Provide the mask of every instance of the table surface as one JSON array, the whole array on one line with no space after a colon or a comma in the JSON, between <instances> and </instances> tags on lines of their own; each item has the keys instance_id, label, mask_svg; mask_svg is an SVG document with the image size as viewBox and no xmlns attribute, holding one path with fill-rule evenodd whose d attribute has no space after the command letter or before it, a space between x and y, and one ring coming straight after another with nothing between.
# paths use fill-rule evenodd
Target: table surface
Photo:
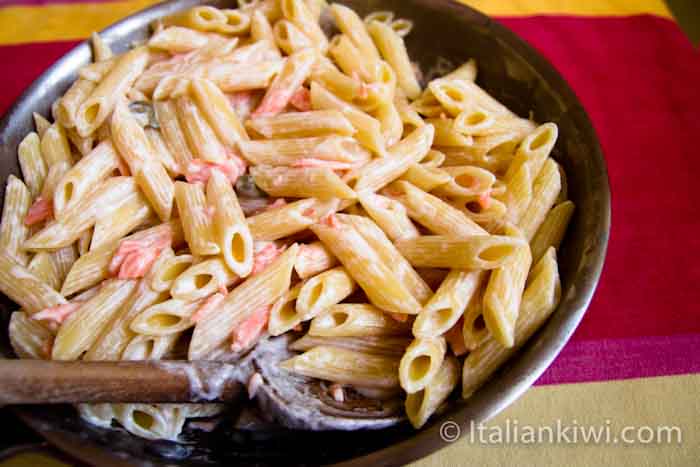
<instances>
[{"instance_id":1,"label":"table surface","mask_svg":"<svg viewBox=\"0 0 700 467\"><path fill-rule=\"evenodd\" d=\"M440 451L416 463L421 466L474 465L487 466L578 465L692 466L700 460L700 261L700 199L697 188L700 165L697 140L700 130L700 56L661 0L463 0L468 4L492 15L540 50L561 72L584 103L600 138L611 177L613 222L608 257L600 285L588 312L570 342L533 389L474 435L465 434ZM6 72L0 74L0 115L43 70L90 33L155 2L151 0L0 0L0 60ZM692 38L700 22L687 7L697 0L670 0ZM58 461L27 454L0 462L0 466L60 465ZM20 427L0 442L0 448L40 441ZM11 416L0 410L5 424Z\"/></svg>"}]
</instances>

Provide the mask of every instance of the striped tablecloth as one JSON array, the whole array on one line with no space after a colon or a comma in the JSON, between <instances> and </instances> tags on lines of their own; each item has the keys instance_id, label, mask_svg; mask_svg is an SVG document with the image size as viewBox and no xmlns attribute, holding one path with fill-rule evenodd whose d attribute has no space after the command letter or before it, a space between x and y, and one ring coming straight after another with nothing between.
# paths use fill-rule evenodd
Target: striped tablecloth
<instances>
[{"instance_id":1,"label":"striped tablecloth","mask_svg":"<svg viewBox=\"0 0 700 467\"><path fill-rule=\"evenodd\" d=\"M534 388L475 435L464 435L444 449L415 464L423 466L473 465L488 466L700 465L700 195L700 55L677 26L662 0L463 0L498 19L538 49L561 71L583 102L601 139L612 184L613 222L608 258L600 285L591 306L575 336ZM107 1L57 0L0 0L0 114L5 110L44 69L90 33L151 4L154 0Z\"/></svg>"}]
</instances>

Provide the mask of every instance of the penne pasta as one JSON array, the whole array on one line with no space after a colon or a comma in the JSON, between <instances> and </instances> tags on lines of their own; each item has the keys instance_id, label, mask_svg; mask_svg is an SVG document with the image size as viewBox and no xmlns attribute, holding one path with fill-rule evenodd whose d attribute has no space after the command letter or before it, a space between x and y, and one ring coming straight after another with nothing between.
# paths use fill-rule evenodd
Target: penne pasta
<instances>
[{"instance_id":1,"label":"penne pasta","mask_svg":"<svg viewBox=\"0 0 700 467\"><path fill-rule=\"evenodd\" d=\"M278 336L299 326L303 320L297 311L296 306L296 302L303 285L303 283L299 283L283 294L271 307L268 325L268 331L271 336Z\"/></svg>"},{"instance_id":2,"label":"penne pasta","mask_svg":"<svg viewBox=\"0 0 700 467\"><path fill-rule=\"evenodd\" d=\"M322 242L317 241L309 244L300 244L296 262L295 261L294 269L298 276L303 280L327 270L338 264L338 262L329 249L324 246Z\"/></svg>"},{"instance_id":3,"label":"penne pasta","mask_svg":"<svg viewBox=\"0 0 700 467\"><path fill-rule=\"evenodd\" d=\"M452 179L449 173L445 170L441 168L437 168L426 166L422 164L413 163L400 178L400 179L408 182L420 189L427 192L432 191L449 183Z\"/></svg>"},{"instance_id":4,"label":"penne pasta","mask_svg":"<svg viewBox=\"0 0 700 467\"><path fill-rule=\"evenodd\" d=\"M153 105L165 143L180 169L187 167L188 163L195 158L190 149L181 126L177 117L177 110L174 101L155 101Z\"/></svg>"},{"instance_id":5,"label":"penne pasta","mask_svg":"<svg viewBox=\"0 0 700 467\"><path fill-rule=\"evenodd\" d=\"M229 180L219 171L214 171L208 181L206 193L209 206L213 207L214 211L213 220L214 240L218 245L227 267L241 278L249 275L253 267L253 238L235 192L232 187Z\"/></svg>"},{"instance_id":6,"label":"penne pasta","mask_svg":"<svg viewBox=\"0 0 700 467\"><path fill-rule=\"evenodd\" d=\"M261 103L253 114L253 117L274 116L281 112L289 102L292 96L309 76L312 68L317 58L316 52L311 49L304 49L294 53L288 57L279 73L272 82L266 92Z\"/></svg>"},{"instance_id":7,"label":"penne pasta","mask_svg":"<svg viewBox=\"0 0 700 467\"><path fill-rule=\"evenodd\" d=\"M342 267L338 267L324 272L306 281L300 290L296 299L296 311L301 320L303 321L313 318L326 309L339 303L353 293L357 285L348 272Z\"/></svg>"},{"instance_id":8,"label":"penne pasta","mask_svg":"<svg viewBox=\"0 0 700 467\"><path fill-rule=\"evenodd\" d=\"M74 128L76 124L76 115L79 108L96 87L97 83L88 79L80 78L75 81L64 95L59 101L56 114L56 121L60 123L64 128Z\"/></svg>"},{"instance_id":9,"label":"penne pasta","mask_svg":"<svg viewBox=\"0 0 700 467\"><path fill-rule=\"evenodd\" d=\"M270 117L263 117L247 120L246 127L267 138L297 138L336 134L343 136L352 136L356 131L347 118L339 110L319 110L304 112L285 113Z\"/></svg>"},{"instance_id":10,"label":"penne pasta","mask_svg":"<svg viewBox=\"0 0 700 467\"><path fill-rule=\"evenodd\" d=\"M219 140L216 136L212 128L206 121L203 114L192 99L186 95L175 100L179 122L195 158L215 163L220 163L227 159L226 150Z\"/></svg>"},{"instance_id":11,"label":"penne pasta","mask_svg":"<svg viewBox=\"0 0 700 467\"><path fill-rule=\"evenodd\" d=\"M107 245L119 240L147 222L154 219L155 216L147 201L144 196L139 193L134 193L118 203L108 214L97 218L92 233L90 246L90 250L97 249L103 245Z\"/></svg>"},{"instance_id":12,"label":"penne pasta","mask_svg":"<svg viewBox=\"0 0 700 467\"><path fill-rule=\"evenodd\" d=\"M343 5L337 4L333 4L330 8L335 23L344 35L348 37L358 49L362 55L366 57L370 62L374 62L380 59L379 53L362 20L355 11Z\"/></svg>"},{"instance_id":13,"label":"penne pasta","mask_svg":"<svg viewBox=\"0 0 700 467\"><path fill-rule=\"evenodd\" d=\"M44 181L47 175L47 167L42 156L40 148L40 140L36 132L31 132L21 141L18 147L18 159L24 180L32 198L36 198L41 192Z\"/></svg>"},{"instance_id":14,"label":"penne pasta","mask_svg":"<svg viewBox=\"0 0 700 467\"><path fill-rule=\"evenodd\" d=\"M8 331L12 348L19 358L40 359L48 359L50 356L50 351L53 341L53 336L51 332L37 321L32 319L23 311L16 311L11 314Z\"/></svg>"},{"instance_id":15,"label":"penne pasta","mask_svg":"<svg viewBox=\"0 0 700 467\"><path fill-rule=\"evenodd\" d=\"M376 306L388 311L409 314L417 314L420 309L420 304L393 271L383 262L381 257L354 227L338 219L334 216L330 216L328 223L319 223L309 227L338 259L365 292L372 303Z\"/></svg>"},{"instance_id":16,"label":"penne pasta","mask_svg":"<svg viewBox=\"0 0 700 467\"><path fill-rule=\"evenodd\" d=\"M332 337L314 336L307 334L289 345L289 349L296 351L305 351L320 346L325 346L336 347L371 354L382 355L400 358L411 341L410 337L396 336L370 336L364 335L361 337Z\"/></svg>"},{"instance_id":17,"label":"penne pasta","mask_svg":"<svg viewBox=\"0 0 700 467\"><path fill-rule=\"evenodd\" d=\"M419 236L419 231L408 217L405 207L397 201L387 197L368 192L362 194L358 197L362 206L375 223L383 230L390 240L395 241L401 238L413 238Z\"/></svg>"},{"instance_id":18,"label":"penne pasta","mask_svg":"<svg viewBox=\"0 0 700 467\"><path fill-rule=\"evenodd\" d=\"M575 209L574 203L567 200L553 207L546 215L542 223L534 236L530 242L533 262L536 263L552 245L557 251L566 231L567 227Z\"/></svg>"},{"instance_id":19,"label":"penne pasta","mask_svg":"<svg viewBox=\"0 0 700 467\"><path fill-rule=\"evenodd\" d=\"M170 292L174 298L184 302L190 302L204 298L231 285L238 279L237 275L228 269L224 260L220 258L211 258L192 265L178 276L173 282Z\"/></svg>"},{"instance_id":20,"label":"penne pasta","mask_svg":"<svg viewBox=\"0 0 700 467\"><path fill-rule=\"evenodd\" d=\"M249 139L246 131L238 117L223 93L214 83L208 80L197 79L192 82L192 92L198 108L204 115L208 123L214 131L219 140L228 148L235 148L240 141Z\"/></svg>"},{"instance_id":21,"label":"penne pasta","mask_svg":"<svg viewBox=\"0 0 700 467\"><path fill-rule=\"evenodd\" d=\"M439 372L445 358L446 350L446 343L444 338L440 337L436 338L417 338L409 345L401 359L399 369L399 379L401 386L409 395L425 389L434 379Z\"/></svg>"},{"instance_id":22,"label":"penne pasta","mask_svg":"<svg viewBox=\"0 0 700 467\"><path fill-rule=\"evenodd\" d=\"M324 33L319 24L318 19L311 11L304 0L280 0L281 7L283 16L303 32L310 39L313 46L317 48L322 52L328 47L328 41Z\"/></svg>"},{"instance_id":23,"label":"penne pasta","mask_svg":"<svg viewBox=\"0 0 700 467\"><path fill-rule=\"evenodd\" d=\"M494 371L516 352L534 333L546 320L556 307L559 301L561 293L559 277L554 249L550 248L530 273L529 283L524 293L515 327L514 343L511 348L504 347L493 337L489 338L467 356L464 362L462 377L462 398L468 398L492 375Z\"/></svg>"},{"instance_id":24,"label":"penne pasta","mask_svg":"<svg viewBox=\"0 0 700 467\"><path fill-rule=\"evenodd\" d=\"M134 318L130 325L130 329L134 332L141 335L163 337L181 333L194 325L194 323L190 318L201 305L201 301L189 301L174 298L155 304L145 309Z\"/></svg>"},{"instance_id":25,"label":"penne pasta","mask_svg":"<svg viewBox=\"0 0 700 467\"><path fill-rule=\"evenodd\" d=\"M408 395L406 399L405 408L407 416L414 428L419 429L425 424L432 414L436 411L452 392L457 385L460 374L459 361L455 358L448 355L444 360L432 383L421 390Z\"/></svg>"},{"instance_id":26,"label":"penne pasta","mask_svg":"<svg viewBox=\"0 0 700 467\"><path fill-rule=\"evenodd\" d=\"M383 58L390 64L397 76L397 84L409 99L415 99L420 95L421 90L404 42L402 37L394 30L389 26L380 22L374 21L367 25L367 29Z\"/></svg>"},{"instance_id":27,"label":"penne pasta","mask_svg":"<svg viewBox=\"0 0 700 467\"><path fill-rule=\"evenodd\" d=\"M416 318L413 324L413 336L424 338L436 338L445 333L455 325L465 312L468 304L473 299L485 277L484 272L461 269L452 269L443 281L437 291L426 304Z\"/></svg>"},{"instance_id":28,"label":"penne pasta","mask_svg":"<svg viewBox=\"0 0 700 467\"><path fill-rule=\"evenodd\" d=\"M271 196L280 197L291 197L295 198L314 197L320 199L352 199L356 198L354 191L331 169L323 167L302 167L298 168L286 167L275 167L262 165L251 168L251 173L257 186Z\"/></svg>"},{"instance_id":29,"label":"penne pasta","mask_svg":"<svg viewBox=\"0 0 700 467\"><path fill-rule=\"evenodd\" d=\"M0 291L19 305L27 313L31 315L41 310L66 303L65 298L55 290L32 273L25 267L18 263L5 252L3 250L0 254Z\"/></svg>"},{"instance_id":30,"label":"penne pasta","mask_svg":"<svg viewBox=\"0 0 700 467\"><path fill-rule=\"evenodd\" d=\"M445 236L422 236L411 239L401 239L395 242L397 248L401 253L414 267L425 267L469 269L492 269L500 267L520 250L528 245L523 239L509 236L487 235L473 235L468 237L460 238Z\"/></svg>"},{"instance_id":31,"label":"penne pasta","mask_svg":"<svg viewBox=\"0 0 700 467\"><path fill-rule=\"evenodd\" d=\"M398 358L363 353L336 347L318 346L298 356L280 363L280 367L293 373L340 383L372 388L393 388L398 387L398 379L396 375L398 364Z\"/></svg>"},{"instance_id":32,"label":"penne pasta","mask_svg":"<svg viewBox=\"0 0 700 467\"><path fill-rule=\"evenodd\" d=\"M522 231L528 241L531 240L544 220L547 214L555 203L561 189L561 179L559 170L557 164L551 159L547 159L543 165L541 170L533 182L532 193L532 197L519 222L518 226Z\"/></svg>"},{"instance_id":33,"label":"penne pasta","mask_svg":"<svg viewBox=\"0 0 700 467\"><path fill-rule=\"evenodd\" d=\"M136 285L135 281L128 281L114 280L100 289L95 296L80 305L80 308L69 316L59 329L52 350L52 360L77 360L83 352L87 351L97 338L102 329L107 325L127 300Z\"/></svg>"},{"instance_id":34,"label":"penne pasta","mask_svg":"<svg viewBox=\"0 0 700 467\"><path fill-rule=\"evenodd\" d=\"M175 199L180 216L186 240L192 253L196 255L212 255L219 254L221 250L215 239L212 216L208 212L204 188L199 184L192 184L179 181L174 183L175 189Z\"/></svg>"},{"instance_id":35,"label":"penne pasta","mask_svg":"<svg viewBox=\"0 0 700 467\"><path fill-rule=\"evenodd\" d=\"M121 358L123 360L135 360L139 361L150 360L160 360L174 348L180 336L177 332L163 336L153 336L141 334L133 337L124 349Z\"/></svg>"},{"instance_id":36,"label":"penne pasta","mask_svg":"<svg viewBox=\"0 0 700 467\"><path fill-rule=\"evenodd\" d=\"M295 234L307 229L320 219L336 211L337 207L337 200L321 201L314 198L307 198L286 205L276 209L266 211L247 218L248 226L252 235L255 240L274 241Z\"/></svg>"},{"instance_id":37,"label":"penne pasta","mask_svg":"<svg viewBox=\"0 0 700 467\"><path fill-rule=\"evenodd\" d=\"M388 336L401 336L408 335L410 330L406 323L398 322L383 311L369 304L354 304L346 303L332 306L313 319L309 331L309 336L334 337L365 337Z\"/></svg>"},{"instance_id":38,"label":"penne pasta","mask_svg":"<svg viewBox=\"0 0 700 467\"><path fill-rule=\"evenodd\" d=\"M189 349L188 358L192 360L205 359L209 353L221 345L230 336L232 331L242 322L257 310L271 305L276 301L289 289L292 270L299 247L295 244L289 248L262 272L251 276L227 295L217 312L207 313L196 323Z\"/></svg>"},{"instance_id":39,"label":"penne pasta","mask_svg":"<svg viewBox=\"0 0 700 467\"><path fill-rule=\"evenodd\" d=\"M65 129L61 124L57 122L48 127L41 138L40 147L41 153L48 168L57 163L66 163L72 166L73 160Z\"/></svg>"},{"instance_id":40,"label":"penne pasta","mask_svg":"<svg viewBox=\"0 0 700 467\"><path fill-rule=\"evenodd\" d=\"M0 223L0 250L19 264L26 265L28 258L23 246L29 233L29 229L25 222L31 203L31 193L22 181L13 175L9 175L5 190L2 217Z\"/></svg>"},{"instance_id":41,"label":"penne pasta","mask_svg":"<svg viewBox=\"0 0 700 467\"><path fill-rule=\"evenodd\" d=\"M240 143L240 148L244 157L254 165L266 165L299 167L325 164L331 168L348 169L366 163L371 156L350 138L334 136L323 136L261 141L246 141Z\"/></svg>"}]
</instances>

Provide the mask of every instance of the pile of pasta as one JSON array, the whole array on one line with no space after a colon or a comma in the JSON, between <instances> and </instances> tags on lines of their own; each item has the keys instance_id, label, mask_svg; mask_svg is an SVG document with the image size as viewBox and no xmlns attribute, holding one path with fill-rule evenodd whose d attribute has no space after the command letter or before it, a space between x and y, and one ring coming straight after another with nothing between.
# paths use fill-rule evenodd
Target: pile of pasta
<instances>
[{"instance_id":1,"label":"pile of pasta","mask_svg":"<svg viewBox=\"0 0 700 467\"><path fill-rule=\"evenodd\" d=\"M52 108L53 123L35 113L36 129L20 142L18 154L24 180L8 177L0 236L0 289L21 307L11 317L9 335L18 357L68 360L218 359L248 351L263 337L297 333L291 348L302 353L280 364L288 372L329 381L333 397L341 401L350 389L390 397L406 393L406 414L415 427L421 427L459 385L466 399L549 317L561 296L556 253L575 205L567 200L564 173L550 155L557 138L557 127L518 117L475 83L477 67L473 59L422 87L403 40L412 23L381 11L363 19L347 7L318 0L249 0L230 10L201 5L155 22L151 38L116 56L96 33L92 38L95 62L82 68L77 79ZM135 435L175 440L186 418L215 414L219 405L100 404L79 406L90 422L110 427L114 419ZM330 40L320 26L320 16L331 18L338 31Z\"/></svg>"}]
</instances>

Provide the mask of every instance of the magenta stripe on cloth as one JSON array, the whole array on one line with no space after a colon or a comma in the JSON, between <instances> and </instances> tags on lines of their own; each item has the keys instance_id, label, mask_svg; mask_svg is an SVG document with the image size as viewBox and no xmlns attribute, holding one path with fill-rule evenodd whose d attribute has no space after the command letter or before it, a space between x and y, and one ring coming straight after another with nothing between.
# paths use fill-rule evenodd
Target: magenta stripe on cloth
<instances>
[{"instance_id":1,"label":"magenta stripe on cloth","mask_svg":"<svg viewBox=\"0 0 700 467\"><path fill-rule=\"evenodd\" d=\"M698 373L700 373L700 360L697 356L700 346L700 334L597 340L593 341L573 341L568 344L554 362L537 382L538 385L586 382Z\"/></svg>"}]
</instances>

